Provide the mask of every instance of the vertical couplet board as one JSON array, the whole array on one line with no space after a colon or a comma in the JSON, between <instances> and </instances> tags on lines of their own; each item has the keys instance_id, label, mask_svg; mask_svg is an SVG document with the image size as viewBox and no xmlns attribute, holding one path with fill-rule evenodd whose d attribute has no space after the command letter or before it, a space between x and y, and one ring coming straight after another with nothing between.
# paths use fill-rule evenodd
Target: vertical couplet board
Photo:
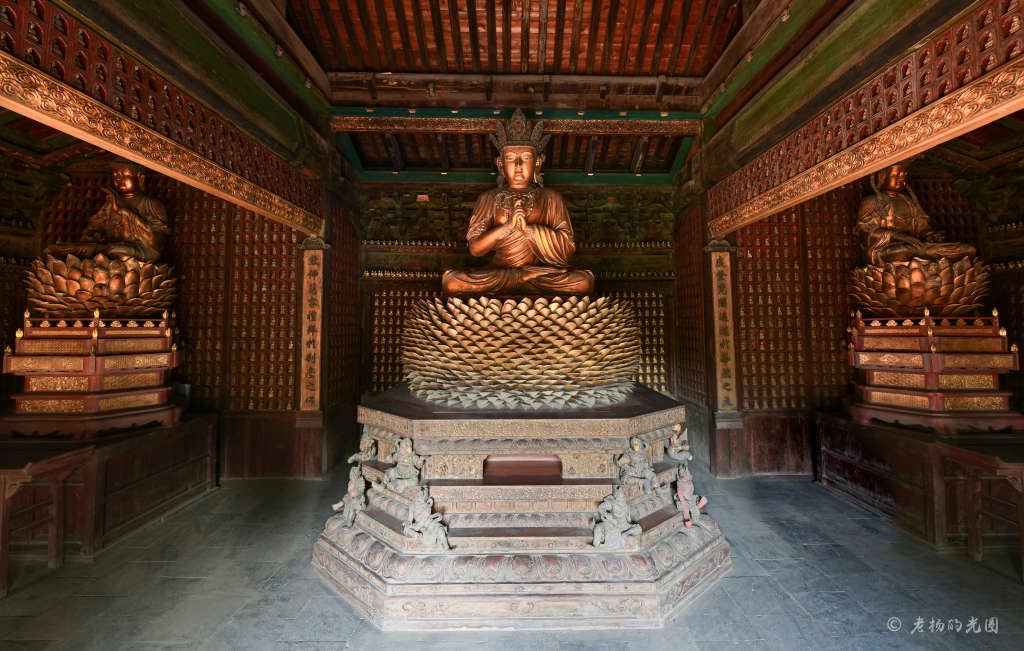
<instances>
[{"instance_id":1,"label":"vertical couplet board","mask_svg":"<svg viewBox=\"0 0 1024 651\"><path fill-rule=\"evenodd\" d=\"M322 299L323 295L324 243L320 238L310 237L302 245L302 276L300 280L302 287L300 313L301 332L298 338L302 343L299 396L300 400L299 409L305 411L315 411L320 409L321 343L321 333L323 320Z\"/></svg>"},{"instance_id":2,"label":"vertical couplet board","mask_svg":"<svg viewBox=\"0 0 1024 651\"><path fill-rule=\"evenodd\" d=\"M736 384L735 330L733 323L732 274L731 257L731 250L720 251L712 250L710 254L711 258L714 311L714 327L716 386L716 406L719 411L736 411L738 406L738 394Z\"/></svg>"}]
</instances>

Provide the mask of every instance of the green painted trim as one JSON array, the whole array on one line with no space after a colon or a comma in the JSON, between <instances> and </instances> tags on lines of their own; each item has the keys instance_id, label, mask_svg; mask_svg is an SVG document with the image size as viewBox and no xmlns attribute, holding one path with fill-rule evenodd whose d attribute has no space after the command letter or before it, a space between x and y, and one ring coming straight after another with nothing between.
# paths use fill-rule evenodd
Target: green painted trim
<instances>
[{"instance_id":1,"label":"green painted trim","mask_svg":"<svg viewBox=\"0 0 1024 651\"><path fill-rule=\"evenodd\" d=\"M909 24L927 8L934 0L865 0L855 4L845 18L808 53L800 57L794 66L778 81L767 88L753 101L745 106L733 119L733 133L745 139L753 139L765 129L778 121L781 107L798 106L803 99L813 96L819 89L827 87L837 74L848 67L847 62L857 61L864 52L872 51L892 35L894 26ZM710 137L718 126L710 112L704 123L705 133Z\"/></svg>"},{"instance_id":2,"label":"green painted trim","mask_svg":"<svg viewBox=\"0 0 1024 651\"><path fill-rule=\"evenodd\" d=\"M275 51L277 43L271 35L265 31L251 15L241 16L234 8L235 3L215 0L204 0L204 4L217 15L266 63L299 99L303 101L310 110L320 113L329 110L329 102L315 89L305 87L306 73L294 61L290 56L277 56Z\"/></svg>"},{"instance_id":3,"label":"green painted trim","mask_svg":"<svg viewBox=\"0 0 1024 651\"><path fill-rule=\"evenodd\" d=\"M397 173L384 171L360 171L359 182L369 184L388 184L421 183L456 185L460 184L495 183L495 176L489 173L468 171L464 172L453 171L445 175L434 171L401 171ZM673 175L665 173L645 174L638 176L631 173L595 173L592 177L583 173L567 172L550 172L544 174L545 183L560 185L644 185L667 186L672 184Z\"/></svg>"},{"instance_id":4,"label":"green painted trim","mask_svg":"<svg viewBox=\"0 0 1024 651\"><path fill-rule=\"evenodd\" d=\"M489 172L475 171L452 171L446 174L436 171L403 170L397 173L386 171L366 170L362 164L350 135L345 133L337 133L336 139L342 154L357 172L359 182L377 184L423 183L454 184L495 183L495 175ZM583 172L545 172L544 177L545 181L555 184L576 185L671 185L678 170L676 166L681 166L680 160L685 161L685 155L693 144L694 138L690 137L684 139L672 171L668 173L646 173L639 176L631 173L611 172L597 172L590 177Z\"/></svg>"},{"instance_id":5,"label":"green painted trim","mask_svg":"<svg viewBox=\"0 0 1024 651\"><path fill-rule=\"evenodd\" d=\"M335 116L378 117L454 118L452 117L507 119L514 113L514 109L501 109L496 111L491 109L453 109L429 107L417 107L413 113L409 108L335 106L330 108L330 113ZM658 111L621 111L601 109L584 111L580 116L578 111L570 109L546 109L539 114L534 109L523 112L529 119L623 120L641 120L672 121L692 119L701 119L701 114L694 112L670 111L664 116Z\"/></svg>"},{"instance_id":6,"label":"green painted trim","mask_svg":"<svg viewBox=\"0 0 1024 651\"><path fill-rule=\"evenodd\" d=\"M674 178L683 167L695 141L695 138L691 137L685 137L681 143L678 150L669 174Z\"/></svg>"},{"instance_id":7,"label":"green painted trim","mask_svg":"<svg viewBox=\"0 0 1024 651\"><path fill-rule=\"evenodd\" d=\"M340 148L343 155L352 167L362 175L364 171L360 158L350 135L346 133L337 133L336 140Z\"/></svg>"},{"instance_id":8,"label":"green painted trim","mask_svg":"<svg viewBox=\"0 0 1024 651\"><path fill-rule=\"evenodd\" d=\"M779 22L755 48L751 53L751 61L739 64L725 80L725 90L708 107L704 115L705 121L704 127L706 140L711 138L717 126L713 118L731 102L746 85L758 77L766 65L775 57L821 8L831 0L795 0L789 8L790 17L784 22Z\"/></svg>"}]
</instances>

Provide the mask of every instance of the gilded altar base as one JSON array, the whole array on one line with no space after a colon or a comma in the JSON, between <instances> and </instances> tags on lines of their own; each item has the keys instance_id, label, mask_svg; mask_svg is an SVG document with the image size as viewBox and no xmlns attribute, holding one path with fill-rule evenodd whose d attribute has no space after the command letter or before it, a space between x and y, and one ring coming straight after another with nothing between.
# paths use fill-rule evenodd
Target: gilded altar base
<instances>
[{"instance_id":1,"label":"gilded altar base","mask_svg":"<svg viewBox=\"0 0 1024 651\"><path fill-rule=\"evenodd\" d=\"M697 512L690 523L671 488L682 471L666 442L679 435L686 411L677 402L642 386L619 405L577 410L516 412L461 409L431 405L414 397L404 385L369 399L358 411L365 433L356 481L369 483L365 503L349 525L328 523L313 549L313 564L361 614L383 630L542 629L658 628L730 567L729 546L714 520ZM595 519L617 485L621 486L637 531L614 549L595 547ZM409 511L425 498L446 532L449 549L441 548L431 539L410 534ZM418 483L395 482L396 464L390 460L408 440L422 464ZM649 471L650 486L623 480L621 459L631 451Z\"/></svg>"},{"instance_id":2,"label":"gilded altar base","mask_svg":"<svg viewBox=\"0 0 1024 651\"><path fill-rule=\"evenodd\" d=\"M14 348L4 351L2 371L24 377L24 392L13 395L14 413L0 418L0 436L65 434L80 438L90 438L105 430L129 428L155 422L170 426L179 419L180 408L168 402L169 387L166 383L169 373L178 363L178 354L166 316L144 319L99 317L63 319L32 317L26 312L22 329L17 330Z\"/></svg>"},{"instance_id":3,"label":"gilded altar base","mask_svg":"<svg viewBox=\"0 0 1024 651\"><path fill-rule=\"evenodd\" d=\"M998 314L994 311L991 317L934 317L927 313L922 317L896 319L887 317L873 318L857 313L851 328L850 364L863 372L863 381L856 386L861 401L851 407L851 414L857 422L867 423L873 420L897 424L927 427L941 434L1011 428L1017 430L1024 428L1024 415L1010 410L1010 392L999 390L999 374L1019 369L1018 350L1008 345L1005 329L999 327Z\"/></svg>"}]
</instances>

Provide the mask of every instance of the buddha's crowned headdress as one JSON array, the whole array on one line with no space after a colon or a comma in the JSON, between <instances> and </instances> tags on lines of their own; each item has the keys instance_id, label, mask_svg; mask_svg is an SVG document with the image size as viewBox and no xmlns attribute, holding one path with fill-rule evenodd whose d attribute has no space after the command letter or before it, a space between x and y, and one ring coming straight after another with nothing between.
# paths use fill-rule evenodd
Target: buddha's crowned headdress
<instances>
[{"instance_id":1,"label":"buddha's crowned headdress","mask_svg":"<svg viewBox=\"0 0 1024 651\"><path fill-rule=\"evenodd\" d=\"M490 136L493 144L500 151L509 146L531 146L539 154L543 153L551 136L543 134L543 123L539 119L532 127L520 109L516 109L511 119L506 123L501 121L497 122L496 134Z\"/></svg>"}]
</instances>

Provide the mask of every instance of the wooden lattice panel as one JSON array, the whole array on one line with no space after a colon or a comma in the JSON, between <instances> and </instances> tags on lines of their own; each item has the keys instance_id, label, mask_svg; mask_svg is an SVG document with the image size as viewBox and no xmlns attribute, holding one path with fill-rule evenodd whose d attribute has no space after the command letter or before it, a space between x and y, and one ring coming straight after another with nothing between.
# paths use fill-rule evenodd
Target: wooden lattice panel
<instances>
[{"instance_id":1,"label":"wooden lattice panel","mask_svg":"<svg viewBox=\"0 0 1024 651\"><path fill-rule=\"evenodd\" d=\"M323 406L327 408L358 395L359 381L360 341L358 287L359 270L358 265L359 238L356 229L338 203L332 201L331 220L331 247L327 252L327 284L325 294L326 318L326 365L323 388Z\"/></svg>"},{"instance_id":2,"label":"wooden lattice panel","mask_svg":"<svg viewBox=\"0 0 1024 651\"><path fill-rule=\"evenodd\" d=\"M962 241L976 244L978 242L979 228L981 221L967 199L955 189L952 178L944 179L919 179L911 178L910 183L925 211L930 216L932 228L944 232L948 241Z\"/></svg>"},{"instance_id":3,"label":"wooden lattice panel","mask_svg":"<svg viewBox=\"0 0 1024 651\"><path fill-rule=\"evenodd\" d=\"M681 215L674 248L675 285L676 297L676 337L678 352L675 366L676 382L676 391L680 397L701 405L708 404L707 375L707 345L704 318L704 268L706 255L702 246L702 222L699 210L693 210Z\"/></svg>"},{"instance_id":4,"label":"wooden lattice panel","mask_svg":"<svg viewBox=\"0 0 1024 651\"><path fill-rule=\"evenodd\" d=\"M309 211L320 213L324 192L317 183L209 109L164 80L141 62L65 12L48 0L0 0L0 48L129 117L257 184L267 188Z\"/></svg>"},{"instance_id":5,"label":"wooden lattice panel","mask_svg":"<svg viewBox=\"0 0 1024 651\"><path fill-rule=\"evenodd\" d=\"M440 297L439 284L437 289L382 289L375 292L372 297L372 358L371 391L376 392L383 391L403 381L401 358L401 334L405 318L414 303L419 300Z\"/></svg>"},{"instance_id":6,"label":"wooden lattice panel","mask_svg":"<svg viewBox=\"0 0 1024 651\"><path fill-rule=\"evenodd\" d=\"M854 219L861 197L859 185L852 185L821 196L802 204L806 261L804 272L807 291L807 342L808 366L806 393L810 407L817 408L834 405L849 392L853 381L853 370L848 361L845 340L845 331L849 321L848 281L850 269L859 264L860 250L853 227Z\"/></svg>"},{"instance_id":7,"label":"wooden lattice panel","mask_svg":"<svg viewBox=\"0 0 1024 651\"><path fill-rule=\"evenodd\" d=\"M669 372L665 333L666 299L660 292L650 289L643 290L615 291L605 295L626 301L632 305L639 324L641 349L639 372L633 377L635 381L661 392L667 392Z\"/></svg>"},{"instance_id":8,"label":"wooden lattice panel","mask_svg":"<svg viewBox=\"0 0 1024 651\"><path fill-rule=\"evenodd\" d=\"M228 410L288 410L296 408L295 384L296 344L296 285L299 237L296 231L248 211L237 210L231 223L230 320L230 389L227 402Z\"/></svg>"},{"instance_id":9,"label":"wooden lattice panel","mask_svg":"<svg viewBox=\"0 0 1024 651\"><path fill-rule=\"evenodd\" d=\"M808 402L805 390L805 371L809 358L802 324L808 316L803 293L803 266L801 240L803 229L799 206L747 227L738 232L736 257L738 332L737 351L742 379L742 403L745 410L805 408Z\"/></svg>"},{"instance_id":10,"label":"wooden lattice panel","mask_svg":"<svg viewBox=\"0 0 1024 651\"><path fill-rule=\"evenodd\" d=\"M62 188L46 213L43 226L42 242L44 247L59 241L65 242L78 240L88 222L89 217L96 212L103 203L106 196L102 188L111 186L110 174L87 173L85 174L72 174L72 182Z\"/></svg>"},{"instance_id":11,"label":"wooden lattice panel","mask_svg":"<svg viewBox=\"0 0 1024 651\"><path fill-rule=\"evenodd\" d=\"M227 257L227 234L233 208L224 202L192 188L164 179L158 184L173 189L173 204L167 207L172 224L170 242L164 257L178 270L184 270L178 277L178 317L175 322L179 330L184 353L178 372L191 386L191 402L198 409L217 409L223 407L225 388L224 376L227 360L224 348L225 318L227 299L227 271L223 262Z\"/></svg>"},{"instance_id":12,"label":"wooden lattice panel","mask_svg":"<svg viewBox=\"0 0 1024 651\"><path fill-rule=\"evenodd\" d=\"M1024 52L1024 4L1015 0L989 0L910 54L901 58L708 191L710 215L720 216L843 150L967 84Z\"/></svg>"}]
</instances>

